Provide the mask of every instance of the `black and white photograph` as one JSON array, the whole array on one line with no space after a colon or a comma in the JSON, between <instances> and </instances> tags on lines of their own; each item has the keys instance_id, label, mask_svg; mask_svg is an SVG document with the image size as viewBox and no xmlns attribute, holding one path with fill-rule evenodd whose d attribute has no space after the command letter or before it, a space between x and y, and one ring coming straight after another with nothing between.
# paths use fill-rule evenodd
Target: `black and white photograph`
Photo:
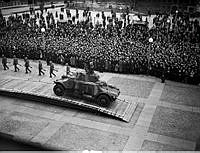
<instances>
[{"instance_id":1,"label":"black and white photograph","mask_svg":"<svg viewBox=\"0 0 200 153\"><path fill-rule=\"evenodd\" d=\"M0 151L64 151L88 153L115 151L119 152L134 151L200 151L200 0L0 0Z\"/></svg>"}]
</instances>

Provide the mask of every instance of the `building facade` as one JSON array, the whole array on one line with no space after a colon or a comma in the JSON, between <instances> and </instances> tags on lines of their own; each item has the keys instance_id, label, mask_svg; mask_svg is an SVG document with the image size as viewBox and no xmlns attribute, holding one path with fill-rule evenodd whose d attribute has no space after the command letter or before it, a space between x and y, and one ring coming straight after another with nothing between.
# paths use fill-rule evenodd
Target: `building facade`
<instances>
[{"instance_id":1,"label":"building facade","mask_svg":"<svg viewBox=\"0 0 200 153\"><path fill-rule=\"evenodd\" d=\"M156 11L163 12L169 12L177 10L187 12L191 12L191 13L196 11L197 9L197 5L199 2L199 0L136 0L136 9L140 10L144 12L149 12L147 11L156 12Z\"/></svg>"}]
</instances>

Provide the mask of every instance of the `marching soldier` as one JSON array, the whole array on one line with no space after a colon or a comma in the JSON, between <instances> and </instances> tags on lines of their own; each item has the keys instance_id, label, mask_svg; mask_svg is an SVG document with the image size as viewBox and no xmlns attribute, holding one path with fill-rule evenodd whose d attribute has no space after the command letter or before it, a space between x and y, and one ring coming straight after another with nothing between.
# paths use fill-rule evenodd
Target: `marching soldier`
<instances>
[{"instance_id":1,"label":"marching soldier","mask_svg":"<svg viewBox=\"0 0 200 153\"><path fill-rule=\"evenodd\" d=\"M56 76L53 71L58 71L54 69L54 63L53 65L52 61L50 61L50 78L52 78L52 74L53 74L55 78Z\"/></svg>"},{"instance_id":2,"label":"marching soldier","mask_svg":"<svg viewBox=\"0 0 200 153\"><path fill-rule=\"evenodd\" d=\"M13 72L16 72L20 70L17 66L18 64L18 60L14 54L14 56L13 63L15 71Z\"/></svg>"},{"instance_id":3,"label":"marching soldier","mask_svg":"<svg viewBox=\"0 0 200 153\"><path fill-rule=\"evenodd\" d=\"M162 64L162 68L161 77L161 83L165 83L166 75L165 77L166 73L165 75L165 69L166 69L164 64Z\"/></svg>"},{"instance_id":4,"label":"marching soldier","mask_svg":"<svg viewBox=\"0 0 200 153\"><path fill-rule=\"evenodd\" d=\"M27 57L25 57L25 69L26 73L25 71L26 75L29 71L31 74L31 70L30 71L29 67L31 68L33 67L31 67L30 66L29 59L28 61Z\"/></svg>"},{"instance_id":5,"label":"marching soldier","mask_svg":"<svg viewBox=\"0 0 200 153\"><path fill-rule=\"evenodd\" d=\"M105 71L108 71L109 67L109 63L107 59L106 58L105 65Z\"/></svg>"},{"instance_id":6,"label":"marching soldier","mask_svg":"<svg viewBox=\"0 0 200 153\"><path fill-rule=\"evenodd\" d=\"M162 71L161 78L161 83L165 83L165 82L166 76L165 78L165 73L166 72Z\"/></svg>"},{"instance_id":7,"label":"marching soldier","mask_svg":"<svg viewBox=\"0 0 200 153\"><path fill-rule=\"evenodd\" d=\"M59 56L60 63L63 65L65 64L65 60L62 54Z\"/></svg>"},{"instance_id":8,"label":"marching soldier","mask_svg":"<svg viewBox=\"0 0 200 153\"><path fill-rule=\"evenodd\" d=\"M39 60L38 68L39 70L39 75L40 77L42 73L44 76L45 73L41 70L44 70L42 64L43 63Z\"/></svg>"},{"instance_id":9,"label":"marching soldier","mask_svg":"<svg viewBox=\"0 0 200 153\"><path fill-rule=\"evenodd\" d=\"M89 64L89 73L92 74L94 73L94 64L95 63L91 62Z\"/></svg>"},{"instance_id":10,"label":"marching soldier","mask_svg":"<svg viewBox=\"0 0 200 153\"><path fill-rule=\"evenodd\" d=\"M50 54L48 53L46 53L46 61L47 65L50 65Z\"/></svg>"},{"instance_id":11,"label":"marching soldier","mask_svg":"<svg viewBox=\"0 0 200 153\"><path fill-rule=\"evenodd\" d=\"M84 68L86 73L89 74L89 68L87 63L84 63Z\"/></svg>"},{"instance_id":12,"label":"marching soldier","mask_svg":"<svg viewBox=\"0 0 200 153\"><path fill-rule=\"evenodd\" d=\"M7 65L8 61L7 63L7 59L3 54L2 57L2 63L4 70L10 69L9 68Z\"/></svg>"},{"instance_id":13,"label":"marching soldier","mask_svg":"<svg viewBox=\"0 0 200 153\"><path fill-rule=\"evenodd\" d=\"M119 70L119 66L118 62L115 66L115 72L117 73Z\"/></svg>"},{"instance_id":14,"label":"marching soldier","mask_svg":"<svg viewBox=\"0 0 200 153\"><path fill-rule=\"evenodd\" d=\"M119 72L122 73L123 71L123 63L121 59L119 62Z\"/></svg>"},{"instance_id":15,"label":"marching soldier","mask_svg":"<svg viewBox=\"0 0 200 153\"><path fill-rule=\"evenodd\" d=\"M66 65L66 75L69 75L70 71L70 68L67 62Z\"/></svg>"}]
</instances>

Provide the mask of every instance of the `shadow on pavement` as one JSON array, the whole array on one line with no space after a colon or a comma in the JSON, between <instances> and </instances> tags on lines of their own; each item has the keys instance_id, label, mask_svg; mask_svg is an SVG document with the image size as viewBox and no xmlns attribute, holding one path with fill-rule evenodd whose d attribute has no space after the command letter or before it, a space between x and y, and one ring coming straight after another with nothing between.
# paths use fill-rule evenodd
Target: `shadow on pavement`
<instances>
[{"instance_id":1,"label":"shadow on pavement","mask_svg":"<svg viewBox=\"0 0 200 153\"><path fill-rule=\"evenodd\" d=\"M40 146L35 146L21 142L15 141L9 138L3 137L5 136L0 136L0 151L50 151L50 149L46 148L38 147Z\"/></svg>"},{"instance_id":2,"label":"shadow on pavement","mask_svg":"<svg viewBox=\"0 0 200 153\"><path fill-rule=\"evenodd\" d=\"M195 151L200 151L200 136L197 140L196 144Z\"/></svg>"}]
</instances>

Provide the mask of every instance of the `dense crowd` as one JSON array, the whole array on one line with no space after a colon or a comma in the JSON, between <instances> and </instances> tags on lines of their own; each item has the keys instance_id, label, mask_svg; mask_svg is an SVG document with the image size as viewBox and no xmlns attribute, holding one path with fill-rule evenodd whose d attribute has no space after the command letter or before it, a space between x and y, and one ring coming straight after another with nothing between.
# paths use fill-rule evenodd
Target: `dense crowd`
<instances>
[{"instance_id":1,"label":"dense crowd","mask_svg":"<svg viewBox=\"0 0 200 153\"><path fill-rule=\"evenodd\" d=\"M200 52L199 48L200 38L200 27L197 20L191 21L187 14L175 13L171 16L172 21L169 21L169 15L162 15L158 14L154 19L154 26L152 29L148 29L148 23L142 23L133 24L129 19L129 13L127 12L122 14L123 22L116 17L116 13L112 12L112 17L106 17L103 12L95 17L102 18L103 22L93 25L91 14L88 9L82 13L86 20L75 22L79 17L79 12L77 9L76 15L71 18L73 19L66 22L55 22L55 18L59 16L57 12L55 16L50 12L46 17L46 22L42 12L40 13L36 13L35 18L32 18L28 15L22 15L10 16L7 21L1 15L0 26L0 47L1 53L8 57L13 57L14 54L19 58L23 58L26 56L30 59L43 59L48 61L52 60L53 62L63 64L68 63L72 66L83 68L84 64L82 63L88 63L93 62L95 70L112 72L138 74L147 74L174 80L190 83L198 84L200 79ZM45 33L40 32L42 27L46 29ZM67 11L67 16L71 16L70 11ZM149 42L149 38L152 38L153 42ZM37 24L37 19L39 19L39 24ZM109 24L105 24L107 20Z\"/></svg>"}]
</instances>

